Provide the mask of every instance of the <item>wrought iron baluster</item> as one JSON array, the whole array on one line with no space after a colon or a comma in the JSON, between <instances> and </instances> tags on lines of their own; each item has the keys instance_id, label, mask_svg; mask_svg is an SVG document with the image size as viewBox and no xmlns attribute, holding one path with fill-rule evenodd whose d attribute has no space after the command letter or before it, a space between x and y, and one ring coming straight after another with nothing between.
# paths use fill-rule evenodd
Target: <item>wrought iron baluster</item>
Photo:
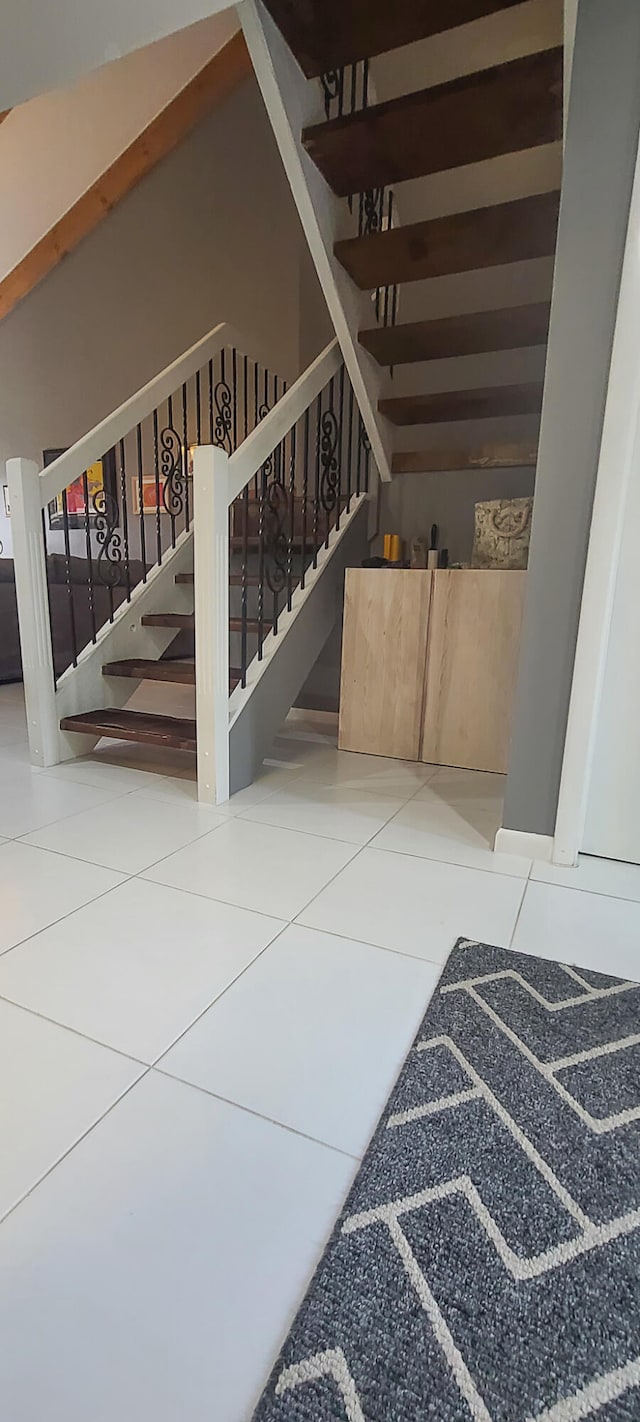
<instances>
[{"instance_id":1,"label":"wrought iron baluster","mask_svg":"<svg viewBox=\"0 0 640 1422\"><path fill-rule=\"evenodd\" d=\"M340 528L342 501L342 472L344 456L343 440L344 426L344 392L345 368L343 362L340 369L339 384L339 409L338 424L339 428L338 445L338 472L336 518L336 531Z\"/></svg>"},{"instance_id":2,"label":"wrought iron baluster","mask_svg":"<svg viewBox=\"0 0 640 1422\"><path fill-rule=\"evenodd\" d=\"M113 588L120 585L122 569L122 542L118 527L119 521L119 512L117 499L110 490L116 488L116 451L114 447L102 458L105 477L103 485L93 496L93 505L95 516L96 537L100 550L98 556L98 577L108 591L109 597L110 614L109 621L113 622L114 608Z\"/></svg>"},{"instance_id":3,"label":"wrought iron baluster","mask_svg":"<svg viewBox=\"0 0 640 1422\"><path fill-rule=\"evenodd\" d=\"M350 65L350 112L353 113L356 109L357 74L357 62Z\"/></svg>"},{"instance_id":4,"label":"wrought iron baluster","mask_svg":"<svg viewBox=\"0 0 640 1422\"><path fill-rule=\"evenodd\" d=\"M247 483L243 491L242 500L242 515L243 519L242 532L242 559L241 576L242 580L241 593L241 681L242 687L246 687L246 677L248 660L247 641L248 597L248 564L250 500L249 495L249 484Z\"/></svg>"},{"instance_id":5,"label":"wrought iron baluster","mask_svg":"<svg viewBox=\"0 0 640 1422\"><path fill-rule=\"evenodd\" d=\"M361 418L361 442L364 453L364 484L365 492L369 492L369 470L371 447L368 434Z\"/></svg>"},{"instance_id":6,"label":"wrought iron baluster","mask_svg":"<svg viewBox=\"0 0 640 1422\"><path fill-rule=\"evenodd\" d=\"M77 660L78 650L72 576L71 571L69 525L67 490L66 487L62 492L65 577L70 628L73 666L77 666Z\"/></svg>"},{"instance_id":7,"label":"wrought iron baluster","mask_svg":"<svg viewBox=\"0 0 640 1422\"><path fill-rule=\"evenodd\" d=\"M122 513L124 559L125 567L125 580L127 592L127 601L131 600L131 576L129 550L128 522L125 449L124 440L121 439L119 445L120 486Z\"/></svg>"},{"instance_id":8,"label":"wrought iron baluster","mask_svg":"<svg viewBox=\"0 0 640 1422\"><path fill-rule=\"evenodd\" d=\"M309 445L310 415L308 406L304 415L304 448L302 494L301 543L301 565L300 586L303 590L305 585L306 563L307 517Z\"/></svg>"},{"instance_id":9,"label":"wrought iron baluster","mask_svg":"<svg viewBox=\"0 0 640 1422\"><path fill-rule=\"evenodd\" d=\"M260 483L258 533L258 588L257 611L258 635L258 660L262 660L264 608L265 542L265 516L266 486L268 475L267 467L265 464L260 471Z\"/></svg>"},{"instance_id":10,"label":"wrought iron baluster","mask_svg":"<svg viewBox=\"0 0 640 1422\"><path fill-rule=\"evenodd\" d=\"M153 434L154 456L155 486L155 495L156 545L157 561L160 565L162 558L161 505L160 474L159 449L159 428L158 413L157 408L153 411Z\"/></svg>"},{"instance_id":11,"label":"wrought iron baluster","mask_svg":"<svg viewBox=\"0 0 640 1422\"><path fill-rule=\"evenodd\" d=\"M356 495L359 495L361 491L361 470L362 448L362 420L358 411L357 426L357 449L356 472Z\"/></svg>"},{"instance_id":12,"label":"wrought iron baluster","mask_svg":"<svg viewBox=\"0 0 640 1422\"><path fill-rule=\"evenodd\" d=\"M229 454L233 453L233 420L232 397L231 391L225 376L225 352L224 347L221 353L221 369L220 380L216 383L214 395L216 412L215 421L215 444Z\"/></svg>"},{"instance_id":13,"label":"wrought iron baluster","mask_svg":"<svg viewBox=\"0 0 640 1422\"><path fill-rule=\"evenodd\" d=\"M348 428L347 459L347 500L346 504L347 512L350 512L352 469L353 447L353 412L354 400L353 387L349 381L349 405Z\"/></svg>"},{"instance_id":14,"label":"wrought iron baluster","mask_svg":"<svg viewBox=\"0 0 640 1422\"><path fill-rule=\"evenodd\" d=\"M323 92L325 115L328 120L331 116L331 105L338 97L340 82L340 71L334 69L328 71L321 75L320 80Z\"/></svg>"},{"instance_id":15,"label":"wrought iron baluster","mask_svg":"<svg viewBox=\"0 0 640 1422\"><path fill-rule=\"evenodd\" d=\"M138 512L141 556L143 571L143 583L147 579L146 543L144 503L143 468L142 441L142 429L139 423L136 429L137 469L138 503Z\"/></svg>"},{"instance_id":16,"label":"wrought iron baluster","mask_svg":"<svg viewBox=\"0 0 640 1422\"><path fill-rule=\"evenodd\" d=\"M297 424L294 424L290 432L289 506L289 533L287 555L287 609L291 612L292 600L292 580L293 548L295 532L296 506L295 486L296 482L296 448Z\"/></svg>"},{"instance_id":17,"label":"wrought iron baluster","mask_svg":"<svg viewBox=\"0 0 640 1422\"><path fill-rule=\"evenodd\" d=\"M362 95L362 108L365 109L368 107L368 94L369 72L369 60L368 58L363 61Z\"/></svg>"},{"instance_id":18,"label":"wrought iron baluster","mask_svg":"<svg viewBox=\"0 0 640 1422\"><path fill-rule=\"evenodd\" d=\"M199 368L196 374L195 402L196 406L196 444L201 445L201 371Z\"/></svg>"},{"instance_id":19,"label":"wrought iron baluster","mask_svg":"<svg viewBox=\"0 0 640 1422\"><path fill-rule=\"evenodd\" d=\"M162 503L171 520L171 545L175 549L176 541L176 519L182 514L184 507L183 466L183 454L181 438L173 426L173 399L169 395L167 403L167 411L168 423L160 434L162 486Z\"/></svg>"},{"instance_id":20,"label":"wrought iron baluster","mask_svg":"<svg viewBox=\"0 0 640 1422\"><path fill-rule=\"evenodd\" d=\"M97 631L93 579L93 568L89 503L88 477L86 471L82 474L83 488L84 516L85 545L87 568L87 597L92 630L92 641L95 645Z\"/></svg>"},{"instance_id":21,"label":"wrought iron baluster","mask_svg":"<svg viewBox=\"0 0 640 1422\"><path fill-rule=\"evenodd\" d=\"M320 501L325 517L325 530L324 545L328 548L331 516L337 505L340 473L339 460L339 428L333 406L334 398L334 376L329 383L328 406L321 418L320 453L321 476L320 481Z\"/></svg>"},{"instance_id":22,"label":"wrought iron baluster","mask_svg":"<svg viewBox=\"0 0 640 1422\"><path fill-rule=\"evenodd\" d=\"M55 644L55 638L53 612L51 598L49 555L47 543L47 532L45 510L41 509L41 525L43 545L45 558L46 576L46 584L48 615L49 625L51 632L52 644ZM58 675L55 656L55 645L53 647L53 677L54 687L57 688L58 682Z\"/></svg>"},{"instance_id":23,"label":"wrought iron baluster","mask_svg":"<svg viewBox=\"0 0 640 1422\"><path fill-rule=\"evenodd\" d=\"M234 346L232 349L232 388L233 410L233 450L237 449L237 355L237 351Z\"/></svg>"},{"instance_id":24,"label":"wrought iron baluster","mask_svg":"<svg viewBox=\"0 0 640 1422\"><path fill-rule=\"evenodd\" d=\"M314 571L317 567L320 501L320 453L322 406L322 391L318 396L316 402L316 438L313 513L313 557L312 564Z\"/></svg>"},{"instance_id":25,"label":"wrought iron baluster","mask_svg":"<svg viewBox=\"0 0 640 1422\"><path fill-rule=\"evenodd\" d=\"M272 595L274 633L277 633L278 615L278 600L287 583L288 540L285 531L289 505L288 493L284 480L284 473L286 457L286 436L274 450L272 476L268 481L266 488L265 531L265 553L267 557L266 572L267 585Z\"/></svg>"},{"instance_id":26,"label":"wrought iron baluster","mask_svg":"<svg viewBox=\"0 0 640 1422\"><path fill-rule=\"evenodd\" d=\"M214 373L213 358L208 361L208 392L209 414L209 432L210 436L209 443L214 444L214 420L213 401L214 379Z\"/></svg>"},{"instance_id":27,"label":"wrought iron baluster","mask_svg":"<svg viewBox=\"0 0 640 1422\"><path fill-rule=\"evenodd\" d=\"M185 531L189 531L190 523L189 490L189 480L188 476L189 462L188 408L187 395L187 384L183 382L182 391L182 486L184 497Z\"/></svg>"},{"instance_id":28,"label":"wrought iron baluster","mask_svg":"<svg viewBox=\"0 0 640 1422\"><path fill-rule=\"evenodd\" d=\"M246 439L248 432L248 391L247 387L248 379L248 359L246 355L243 358L243 422L244 438Z\"/></svg>"},{"instance_id":29,"label":"wrought iron baluster","mask_svg":"<svg viewBox=\"0 0 640 1422\"><path fill-rule=\"evenodd\" d=\"M254 362L254 429L259 421L259 396L258 392L259 388L259 377L258 364ZM258 472L255 473L254 480L254 496L257 500L259 494Z\"/></svg>"}]
</instances>

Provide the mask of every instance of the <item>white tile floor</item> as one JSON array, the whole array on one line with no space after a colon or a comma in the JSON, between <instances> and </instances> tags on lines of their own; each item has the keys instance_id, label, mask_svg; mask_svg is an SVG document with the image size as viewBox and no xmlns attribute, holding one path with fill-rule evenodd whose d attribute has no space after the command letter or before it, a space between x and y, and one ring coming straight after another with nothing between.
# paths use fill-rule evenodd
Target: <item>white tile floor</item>
<instances>
[{"instance_id":1,"label":"white tile floor","mask_svg":"<svg viewBox=\"0 0 640 1422\"><path fill-rule=\"evenodd\" d=\"M501 817L501 778L337 753L332 725L290 719L257 783L219 811L197 807L191 760L125 745L106 745L86 760L40 772L29 767L21 687L0 688L0 1349L1 1414L12 1422L68 1422L246 1422L434 987L440 967L457 936L465 935L631 977L640 977L640 868L589 859L574 872L491 853L490 844Z\"/></svg>"}]
</instances>

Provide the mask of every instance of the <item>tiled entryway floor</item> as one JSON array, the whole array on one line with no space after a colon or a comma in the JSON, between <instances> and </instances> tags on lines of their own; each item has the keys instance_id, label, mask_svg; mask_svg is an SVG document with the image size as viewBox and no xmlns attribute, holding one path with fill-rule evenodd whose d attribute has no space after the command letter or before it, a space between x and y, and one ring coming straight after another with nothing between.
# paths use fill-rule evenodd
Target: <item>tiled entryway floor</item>
<instances>
[{"instance_id":1,"label":"tiled entryway floor","mask_svg":"<svg viewBox=\"0 0 640 1422\"><path fill-rule=\"evenodd\" d=\"M491 853L489 846L501 818L501 778L336 752L332 724L290 719L257 783L219 811L197 806L190 760L161 761L137 747L108 745L90 758L40 773L29 768L21 687L0 688L0 1393L2 1417L14 1422L246 1422L454 941L460 934L634 978L640 974L640 868L592 860L569 872Z\"/></svg>"}]
</instances>

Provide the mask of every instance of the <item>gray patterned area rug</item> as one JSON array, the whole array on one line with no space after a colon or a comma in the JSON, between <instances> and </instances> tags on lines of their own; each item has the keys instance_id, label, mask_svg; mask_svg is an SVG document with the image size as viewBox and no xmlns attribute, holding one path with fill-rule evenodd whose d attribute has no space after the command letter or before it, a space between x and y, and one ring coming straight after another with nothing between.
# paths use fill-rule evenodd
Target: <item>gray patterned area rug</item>
<instances>
[{"instance_id":1,"label":"gray patterned area rug","mask_svg":"<svg viewBox=\"0 0 640 1422\"><path fill-rule=\"evenodd\" d=\"M575 1422L597 1415L598 1422L640 1422L640 985L462 940L452 952L431 1004L255 1415L255 1422L524 1422Z\"/></svg>"}]
</instances>

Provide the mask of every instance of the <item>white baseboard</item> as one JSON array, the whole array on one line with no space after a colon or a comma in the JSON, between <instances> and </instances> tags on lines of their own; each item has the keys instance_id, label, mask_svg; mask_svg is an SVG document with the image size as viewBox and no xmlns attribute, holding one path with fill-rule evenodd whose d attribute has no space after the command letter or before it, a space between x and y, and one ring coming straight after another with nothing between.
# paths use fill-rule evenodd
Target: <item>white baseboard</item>
<instances>
[{"instance_id":1,"label":"white baseboard","mask_svg":"<svg viewBox=\"0 0 640 1422\"><path fill-rule=\"evenodd\" d=\"M497 833L494 846L496 852L511 854L551 862L554 844L553 836L518 831L504 828L500 828Z\"/></svg>"}]
</instances>

